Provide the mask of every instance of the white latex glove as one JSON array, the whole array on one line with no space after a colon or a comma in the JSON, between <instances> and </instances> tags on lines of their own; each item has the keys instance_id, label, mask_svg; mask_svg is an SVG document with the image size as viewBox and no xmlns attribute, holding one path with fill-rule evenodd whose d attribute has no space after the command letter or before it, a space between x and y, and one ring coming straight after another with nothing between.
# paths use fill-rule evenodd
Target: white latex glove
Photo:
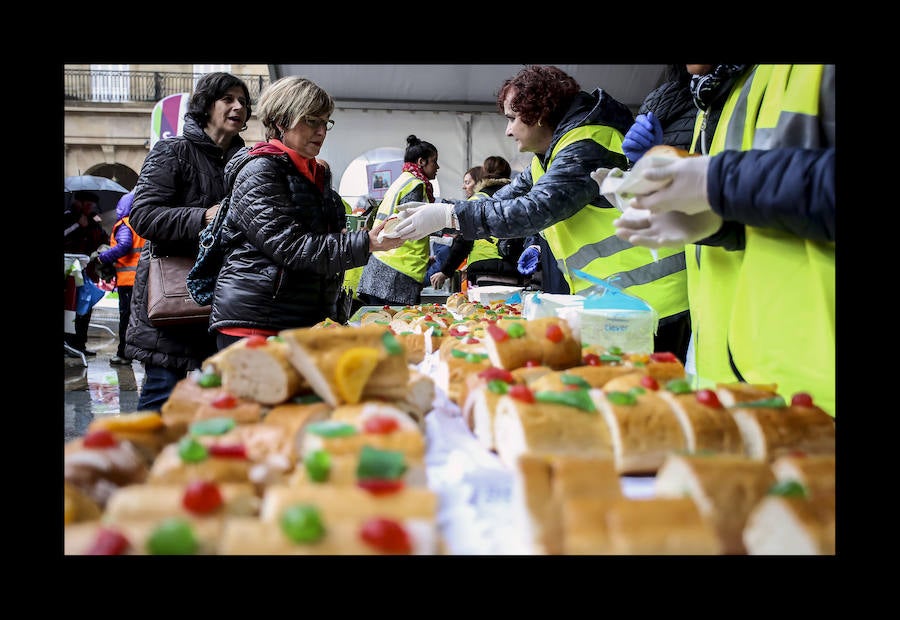
<instances>
[{"instance_id":1,"label":"white latex glove","mask_svg":"<svg viewBox=\"0 0 900 620\"><path fill-rule=\"evenodd\" d=\"M436 289L440 289L443 285L447 278L442 272L439 272L432 274L430 280L431 286Z\"/></svg>"},{"instance_id":2,"label":"white latex glove","mask_svg":"<svg viewBox=\"0 0 900 620\"><path fill-rule=\"evenodd\" d=\"M649 168L642 173L646 181L663 182L670 181L666 186L653 192L635 197L629 202L629 206L639 209L645 209L655 213L678 211L691 215L711 210L707 194L707 174L710 156L697 156L676 159L666 165Z\"/></svg>"},{"instance_id":3,"label":"white latex glove","mask_svg":"<svg viewBox=\"0 0 900 620\"><path fill-rule=\"evenodd\" d=\"M603 182L612 169L606 168L599 168L590 174L591 178L597 183L598 187L602 187Z\"/></svg>"},{"instance_id":4,"label":"white latex glove","mask_svg":"<svg viewBox=\"0 0 900 620\"><path fill-rule=\"evenodd\" d=\"M386 233L385 237L399 238L405 240L420 239L444 228L454 228L458 227L453 222L453 205L446 203L407 203L398 205L397 209L403 219L391 233Z\"/></svg>"},{"instance_id":5,"label":"white latex glove","mask_svg":"<svg viewBox=\"0 0 900 620\"><path fill-rule=\"evenodd\" d=\"M712 211L707 211L691 215L677 211L655 214L629 208L619 219L612 222L616 228L616 236L634 245L655 249L660 248L679 248L685 244L698 241L718 231L722 224L722 218Z\"/></svg>"}]
</instances>

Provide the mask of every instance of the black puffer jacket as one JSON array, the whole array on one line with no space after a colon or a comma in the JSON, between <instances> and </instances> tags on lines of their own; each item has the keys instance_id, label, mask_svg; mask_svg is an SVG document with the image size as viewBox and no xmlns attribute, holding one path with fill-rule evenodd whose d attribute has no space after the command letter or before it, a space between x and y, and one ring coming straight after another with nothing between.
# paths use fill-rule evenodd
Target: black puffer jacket
<instances>
[{"instance_id":1,"label":"black puffer jacket","mask_svg":"<svg viewBox=\"0 0 900 620\"><path fill-rule=\"evenodd\" d=\"M161 328L151 325L147 317L147 278L151 251L156 247L157 254L197 257L199 232L205 227L205 211L225 195L224 174L225 164L245 142L237 135L225 152L210 139L194 120L188 117L185 122L183 135L158 141L145 159L136 185L130 220L131 225L138 234L147 240L137 267L125 351L127 357L177 370L191 370L199 367L204 359L215 352L215 340L209 335L206 324Z\"/></svg>"},{"instance_id":2,"label":"black puffer jacket","mask_svg":"<svg viewBox=\"0 0 900 620\"><path fill-rule=\"evenodd\" d=\"M251 156L249 147L238 153L227 166L226 179L235 179L230 206L223 230L223 240L229 250L217 280L209 328L240 327L273 330L310 326L328 317L335 319L335 303L346 269L365 265L369 255L368 231L340 233L345 226L345 207L339 195L331 187L331 172L326 170L323 193L306 177L300 174L285 153ZM241 169L234 172L249 158Z\"/></svg>"},{"instance_id":3,"label":"black puffer jacket","mask_svg":"<svg viewBox=\"0 0 900 620\"><path fill-rule=\"evenodd\" d=\"M610 151L593 140L580 140L561 149L546 172L537 182L533 183L530 167L515 177L511 183L498 190L491 198L479 201L453 200L462 236L467 239L485 238L492 235L500 238L527 237L572 216L588 204L609 208L615 208L600 195L597 183L590 177L590 173L600 167L625 169L628 161L623 154ZM542 162L546 162L555 145L566 132L583 125L609 125L624 134L631 126L634 119L628 108L598 88L591 94L584 92L579 93L555 130L550 146L544 154L539 156Z\"/></svg>"},{"instance_id":4,"label":"black puffer jacket","mask_svg":"<svg viewBox=\"0 0 900 620\"><path fill-rule=\"evenodd\" d=\"M640 114L651 112L658 118L663 129L663 144L687 150L691 147L696 116L698 110L690 93L689 82L670 81L664 83L649 93L645 98L639 110Z\"/></svg>"}]
</instances>

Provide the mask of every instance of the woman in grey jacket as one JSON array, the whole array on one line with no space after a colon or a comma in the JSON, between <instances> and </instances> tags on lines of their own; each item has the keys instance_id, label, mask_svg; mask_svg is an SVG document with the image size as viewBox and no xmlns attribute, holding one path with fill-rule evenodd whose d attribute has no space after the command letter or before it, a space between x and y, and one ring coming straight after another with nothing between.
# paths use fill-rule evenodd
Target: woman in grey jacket
<instances>
[{"instance_id":1,"label":"woman in grey jacket","mask_svg":"<svg viewBox=\"0 0 900 620\"><path fill-rule=\"evenodd\" d=\"M225 193L224 166L244 143L238 134L247 127L251 112L249 90L242 80L228 73L215 72L204 75L198 80L186 114L183 135L161 140L154 145L144 162L136 186L130 221L135 231L147 240L138 262L125 350L126 356L144 363L145 376L137 406L139 410L160 410L177 382L186 376L188 371L199 368L203 360L215 352L215 344L206 324L165 327L156 327L150 323L147 313L147 282L150 254L197 257L199 232L212 220Z\"/></svg>"}]
</instances>

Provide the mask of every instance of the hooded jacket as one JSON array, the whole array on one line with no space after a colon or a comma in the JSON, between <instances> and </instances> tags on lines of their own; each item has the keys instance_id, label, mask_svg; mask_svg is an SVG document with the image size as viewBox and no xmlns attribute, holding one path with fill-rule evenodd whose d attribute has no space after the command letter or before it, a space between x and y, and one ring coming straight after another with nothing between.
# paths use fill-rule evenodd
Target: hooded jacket
<instances>
[{"instance_id":1,"label":"hooded jacket","mask_svg":"<svg viewBox=\"0 0 900 620\"><path fill-rule=\"evenodd\" d=\"M226 182L234 183L229 208L222 231L222 240L228 250L216 283L210 319L210 329L238 327L274 330L311 326L328 317L335 319L335 305L346 269L365 265L369 255L368 231L341 233L346 224L346 209L341 197L331 188L331 171L326 169L322 191L306 177L299 173L287 154L265 143L261 143L252 149L244 147L226 166Z\"/></svg>"},{"instance_id":2,"label":"hooded jacket","mask_svg":"<svg viewBox=\"0 0 900 620\"><path fill-rule=\"evenodd\" d=\"M599 188L589 174L600 167L627 169L627 159L623 154L610 151L592 140L580 140L562 149L555 157L551 166L537 183L533 183L530 169L525 170L489 198L477 201L452 200L462 235L466 239L486 238L492 236L500 238L527 237L570 217L590 203L605 208L616 208L599 194ZM555 130L550 146L544 154L535 154L543 164L548 161L555 145L564 134L578 126L599 124L613 127L624 135L633 123L633 117L628 108L598 88L591 93L581 92L576 96Z\"/></svg>"},{"instance_id":3,"label":"hooded jacket","mask_svg":"<svg viewBox=\"0 0 900 620\"><path fill-rule=\"evenodd\" d=\"M147 281L150 255L154 250L157 255L197 256L200 231L205 227L205 211L225 195L224 171L226 162L245 144L240 136L234 137L227 151L219 147L189 115L185 120L183 135L157 141L145 160L135 190L135 195L129 219L134 231L147 240L138 263L125 349L126 357L176 370L192 370L198 368L204 359L216 351L215 342L210 335L206 324L159 328L151 325L147 317Z\"/></svg>"},{"instance_id":4,"label":"hooded jacket","mask_svg":"<svg viewBox=\"0 0 900 620\"><path fill-rule=\"evenodd\" d=\"M130 224L130 214L135 192L131 191L121 197L117 204L116 211L117 219L113 227L110 239L110 249L100 253L98 257L100 261L109 265L116 265L117 287L134 286L136 268L145 240L134 232Z\"/></svg>"}]
</instances>

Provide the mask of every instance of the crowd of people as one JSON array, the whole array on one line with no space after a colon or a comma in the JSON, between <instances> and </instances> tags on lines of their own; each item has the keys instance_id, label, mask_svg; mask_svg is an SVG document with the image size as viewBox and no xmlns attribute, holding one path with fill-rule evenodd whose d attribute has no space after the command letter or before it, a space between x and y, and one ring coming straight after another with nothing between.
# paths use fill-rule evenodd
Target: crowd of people
<instances>
[{"instance_id":1,"label":"crowd of people","mask_svg":"<svg viewBox=\"0 0 900 620\"><path fill-rule=\"evenodd\" d=\"M589 92L557 66L528 65L498 86L496 109L508 119L505 132L521 152L534 153L529 168L515 175L503 157L492 156L464 172L462 201L436 197L432 184L439 168L437 146L414 135L407 136L402 173L387 187L371 228L349 232L344 223L349 208L334 189L329 167L316 159L333 124L334 101L328 93L304 77L286 77L272 83L260 94L256 112L265 129L265 141L247 146L240 136L252 112L248 88L238 77L222 72L202 76L192 94L183 135L155 143L144 163L129 206L112 234L93 235L117 244L98 261L117 264L120 291L131 283L124 269L134 273L128 323L116 358L143 362L146 372L137 408L158 411L177 381L216 351L247 335L268 335L334 318L346 271L362 268L355 293L365 305L417 305L424 286L440 287L462 269L471 283L514 283L554 293L580 294L594 286L575 272L607 280L650 305L659 317L653 349L677 354L691 372L710 382L776 383L785 394L806 390L830 415L836 415L835 347L834 67L830 65L671 65L663 83L647 95L636 116L600 86ZM212 220L229 186L231 199L223 234L228 253L217 282L208 325L156 327L147 318L147 264L151 255L196 256L199 232ZM658 143L694 153L645 172L661 188L631 198L625 215L599 191L610 169L628 170ZM82 202L67 222L67 234L88 235L91 208ZM442 256L432 255L430 237L446 235L454 239Z\"/></svg>"}]
</instances>

